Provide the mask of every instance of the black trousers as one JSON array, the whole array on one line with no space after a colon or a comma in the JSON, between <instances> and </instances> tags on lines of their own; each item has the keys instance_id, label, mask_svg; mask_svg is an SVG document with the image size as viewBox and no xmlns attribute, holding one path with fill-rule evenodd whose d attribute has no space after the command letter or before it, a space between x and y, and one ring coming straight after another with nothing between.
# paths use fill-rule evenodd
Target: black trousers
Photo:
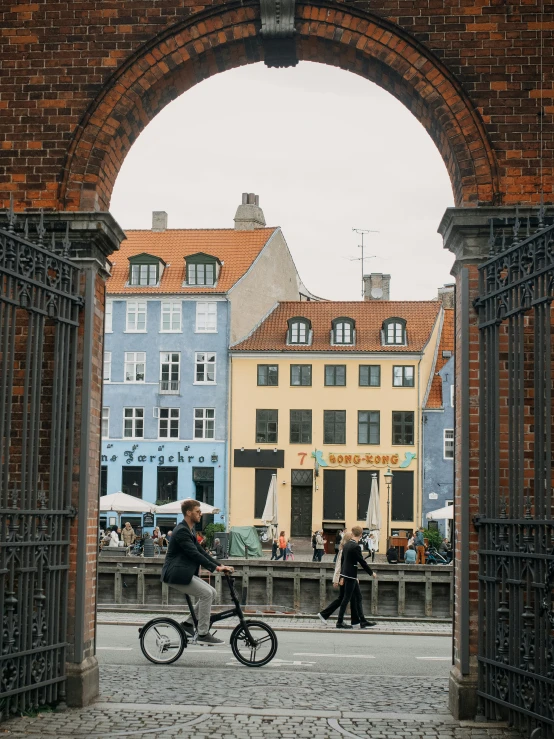
<instances>
[{"instance_id":1,"label":"black trousers","mask_svg":"<svg viewBox=\"0 0 554 739\"><path fill-rule=\"evenodd\" d=\"M361 592L358 581L354 579L344 578L344 590L339 609L338 618L339 623L343 621L346 609L349 603L351 603L351 621L353 625L365 620L362 608L362 599Z\"/></svg>"},{"instance_id":2,"label":"black trousers","mask_svg":"<svg viewBox=\"0 0 554 739\"><path fill-rule=\"evenodd\" d=\"M366 620L363 611L361 590L357 581L352 581L356 585L350 599L351 603L351 621L352 625L356 625ZM341 607L345 594L345 585L341 585L337 598L329 604L326 608L321 611L323 618L328 619L337 609ZM339 622L343 620L340 616L339 611ZM345 579L345 583L350 582ZM346 609L347 603L344 608Z\"/></svg>"}]
</instances>

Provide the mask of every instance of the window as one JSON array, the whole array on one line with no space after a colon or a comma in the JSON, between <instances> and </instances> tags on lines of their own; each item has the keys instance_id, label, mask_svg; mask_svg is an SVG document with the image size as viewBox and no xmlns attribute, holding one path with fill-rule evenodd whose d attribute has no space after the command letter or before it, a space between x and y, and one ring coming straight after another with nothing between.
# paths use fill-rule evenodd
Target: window
<instances>
[{"instance_id":1,"label":"window","mask_svg":"<svg viewBox=\"0 0 554 739\"><path fill-rule=\"evenodd\" d=\"M124 438L144 438L144 408L124 408Z\"/></svg>"},{"instance_id":2,"label":"window","mask_svg":"<svg viewBox=\"0 0 554 739\"><path fill-rule=\"evenodd\" d=\"M392 414L392 428L393 426L392 441L393 445L414 445L414 412L402 412L394 411Z\"/></svg>"},{"instance_id":3,"label":"window","mask_svg":"<svg viewBox=\"0 0 554 739\"><path fill-rule=\"evenodd\" d=\"M324 411L324 444L346 444L346 411L342 410L343 411Z\"/></svg>"},{"instance_id":4,"label":"window","mask_svg":"<svg viewBox=\"0 0 554 739\"><path fill-rule=\"evenodd\" d=\"M366 387L379 387L381 383L381 369L380 365L360 365L359 370L359 385Z\"/></svg>"},{"instance_id":5,"label":"window","mask_svg":"<svg viewBox=\"0 0 554 739\"><path fill-rule=\"evenodd\" d=\"M325 386L346 386L346 365L325 365Z\"/></svg>"},{"instance_id":6,"label":"window","mask_svg":"<svg viewBox=\"0 0 554 739\"><path fill-rule=\"evenodd\" d=\"M146 330L147 302L143 301L127 301L126 326L126 332L145 332Z\"/></svg>"},{"instance_id":7,"label":"window","mask_svg":"<svg viewBox=\"0 0 554 739\"><path fill-rule=\"evenodd\" d=\"M217 332L217 302L196 302L196 332Z\"/></svg>"},{"instance_id":8,"label":"window","mask_svg":"<svg viewBox=\"0 0 554 739\"><path fill-rule=\"evenodd\" d=\"M278 386L278 365L257 365L257 382L258 386Z\"/></svg>"},{"instance_id":9,"label":"window","mask_svg":"<svg viewBox=\"0 0 554 739\"><path fill-rule=\"evenodd\" d=\"M339 344L354 344L354 321L350 319L342 318L332 321L332 343L336 345Z\"/></svg>"},{"instance_id":10,"label":"window","mask_svg":"<svg viewBox=\"0 0 554 739\"><path fill-rule=\"evenodd\" d=\"M261 519L264 511L272 475L277 474L277 469L255 469L255 484L254 507L254 518Z\"/></svg>"},{"instance_id":11,"label":"window","mask_svg":"<svg viewBox=\"0 0 554 739\"><path fill-rule=\"evenodd\" d=\"M403 319L391 318L384 322L383 327L383 343L389 345L406 345L406 323Z\"/></svg>"},{"instance_id":12,"label":"window","mask_svg":"<svg viewBox=\"0 0 554 739\"><path fill-rule=\"evenodd\" d=\"M215 409L211 408L194 408L194 439L215 439Z\"/></svg>"},{"instance_id":13,"label":"window","mask_svg":"<svg viewBox=\"0 0 554 739\"><path fill-rule=\"evenodd\" d=\"M454 429L444 429L444 459L454 459Z\"/></svg>"},{"instance_id":14,"label":"window","mask_svg":"<svg viewBox=\"0 0 554 739\"><path fill-rule=\"evenodd\" d=\"M307 319L299 318L293 318L288 321L288 335L287 342L290 344L309 344L311 324Z\"/></svg>"},{"instance_id":15,"label":"window","mask_svg":"<svg viewBox=\"0 0 554 739\"><path fill-rule=\"evenodd\" d=\"M450 387L450 403L452 408L456 407L455 406L455 387L456 386L452 385Z\"/></svg>"},{"instance_id":16,"label":"window","mask_svg":"<svg viewBox=\"0 0 554 739\"><path fill-rule=\"evenodd\" d=\"M104 382L111 382L111 352L104 352L103 378Z\"/></svg>"},{"instance_id":17,"label":"window","mask_svg":"<svg viewBox=\"0 0 554 739\"><path fill-rule=\"evenodd\" d=\"M290 410L290 443L306 443L311 444L312 438L312 410Z\"/></svg>"},{"instance_id":18,"label":"window","mask_svg":"<svg viewBox=\"0 0 554 739\"><path fill-rule=\"evenodd\" d=\"M162 352L160 355L160 393L169 394L178 394L180 387L180 352Z\"/></svg>"},{"instance_id":19,"label":"window","mask_svg":"<svg viewBox=\"0 0 554 739\"><path fill-rule=\"evenodd\" d=\"M157 492L156 496L158 501L172 502L178 500L178 467L157 467ZM156 522L159 523L159 518Z\"/></svg>"},{"instance_id":20,"label":"window","mask_svg":"<svg viewBox=\"0 0 554 739\"><path fill-rule=\"evenodd\" d=\"M213 286L215 283L215 262L208 262L204 263L198 262L187 263L187 283L190 285L198 285Z\"/></svg>"},{"instance_id":21,"label":"window","mask_svg":"<svg viewBox=\"0 0 554 739\"><path fill-rule=\"evenodd\" d=\"M181 302L162 301L161 306L161 332L181 332L181 319L182 309Z\"/></svg>"},{"instance_id":22,"label":"window","mask_svg":"<svg viewBox=\"0 0 554 739\"><path fill-rule=\"evenodd\" d=\"M124 378L125 382L144 382L145 378L145 372L146 352L125 352L125 373Z\"/></svg>"},{"instance_id":23,"label":"window","mask_svg":"<svg viewBox=\"0 0 554 739\"><path fill-rule=\"evenodd\" d=\"M143 466L124 466L122 469L122 483L121 488L122 492L137 498L142 498L143 482ZM129 521L133 527L133 518L129 516L125 516L124 520L129 520ZM140 525L141 518L138 516L138 525Z\"/></svg>"},{"instance_id":24,"label":"window","mask_svg":"<svg viewBox=\"0 0 554 739\"><path fill-rule=\"evenodd\" d=\"M104 465L101 466L100 485L100 496L104 496L107 495L108 479L108 467Z\"/></svg>"},{"instance_id":25,"label":"window","mask_svg":"<svg viewBox=\"0 0 554 739\"><path fill-rule=\"evenodd\" d=\"M111 333L113 330L112 326L113 318L113 301L107 298L105 305L105 333Z\"/></svg>"},{"instance_id":26,"label":"window","mask_svg":"<svg viewBox=\"0 0 554 739\"><path fill-rule=\"evenodd\" d=\"M158 283L159 267L159 263L151 264L135 263L130 265L129 285L136 286L153 286Z\"/></svg>"},{"instance_id":27,"label":"window","mask_svg":"<svg viewBox=\"0 0 554 739\"><path fill-rule=\"evenodd\" d=\"M414 387L414 366L393 366L393 387Z\"/></svg>"},{"instance_id":28,"label":"window","mask_svg":"<svg viewBox=\"0 0 554 739\"><path fill-rule=\"evenodd\" d=\"M216 354L211 352L197 352L195 356L195 383L212 384L216 382Z\"/></svg>"},{"instance_id":29,"label":"window","mask_svg":"<svg viewBox=\"0 0 554 739\"><path fill-rule=\"evenodd\" d=\"M380 411L358 411L358 444L380 444Z\"/></svg>"},{"instance_id":30,"label":"window","mask_svg":"<svg viewBox=\"0 0 554 739\"><path fill-rule=\"evenodd\" d=\"M256 410L256 443L276 443L278 439L278 410Z\"/></svg>"},{"instance_id":31,"label":"window","mask_svg":"<svg viewBox=\"0 0 554 739\"><path fill-rule=\"evenodd\" d=\"M110 407L103 407L102 409L101 430L101 434L103 439L109 438L109 425Z\"/></svg>"},{"instance_id":32,"label":"window","mask_svg":"<svg viewBox=\"0 0 554 739\"><path fill-rule=\"evenodd\" d=\"M312 382L312 365L298 365L291 365L290 372L290 382L291 386L311 386Z\"/></svg>"},{"instance_id":33,"label":"window","mask_svg":"<svg viewBox=\"0 0 554 739\"><path fill-rule=\"evenodd\" d=\"M344 522L345 516L345 470L333 469L324 469L323 474L323 520Z\"/></svg>"},{"instance_id":34,"label":"window","mask_svg":"<svg viewBox=\"0 0 554 739\"><path fill-rule=\"evenodd\" d=\"M166 438L179 439L179 424L180 412L179 408L159 408L159 421L158 434L159 438Z\"/></svg>"},{"instance_id":35,"label":"window","mask_svg":"<svg viewBox=\"0 0 554 739\"><path fill-rule=\"evenodd\" d=\"M406 471L394 470L391 488L391 521L413 521L414 511L414 475L413 471Z\"/></svg>"}]
</instances>

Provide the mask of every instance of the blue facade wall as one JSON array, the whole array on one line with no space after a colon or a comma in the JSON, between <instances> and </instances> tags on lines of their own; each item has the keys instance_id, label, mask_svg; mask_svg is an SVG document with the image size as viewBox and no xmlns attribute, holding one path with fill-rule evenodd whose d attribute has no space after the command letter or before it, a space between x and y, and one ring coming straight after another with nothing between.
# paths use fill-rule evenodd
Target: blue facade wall
<instances>
[{"instance_id":1,"label":"blue facade wall","mask_svg":"<svg viewBox=\"0 0 554 739\"><path fill-rule=\"evenodd\" d=\"M427 513L441 508L454 498L454 459L444 459L444 430L455 428L454 413L451 389L454 385L454 357L451 357L439 372L442 380L442 391L443 407L439 410L423 410L423 525L427 526ZM439 527L444 536L448 536L447 525L444 521L439 521ZM429 495L438 496L430 499Z\"/></svg>"}]
</instances>

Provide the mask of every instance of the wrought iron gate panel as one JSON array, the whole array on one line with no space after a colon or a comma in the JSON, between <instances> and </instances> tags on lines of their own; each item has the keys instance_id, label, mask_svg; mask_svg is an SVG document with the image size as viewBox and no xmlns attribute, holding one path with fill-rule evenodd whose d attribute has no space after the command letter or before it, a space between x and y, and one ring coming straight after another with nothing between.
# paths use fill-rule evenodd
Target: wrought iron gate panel
<instances>
[{"instance_id":1,"label":"wrought iron gate panel","mask_svg":"<svg viewBox=\"0 0 554 739\"><path fill-rule=\"evenodd\" d=\"M80 305L78 268L68 259L69 245L67 233L59 246L54 235L46 247L42 217L37 230L37 244L29 239L26 225L23 233L16 231L16 216L10 211L5 228L0 228L0 612L2 616L2 637L0 647L0 715L64 700L67 639L67 588L69 564L72 483L77 346Z\"/></svg>"},{"instance_id":2,"label":"wrought iron gate panel","mask_svg":"<svg viewBox=\"0 0 554 739\"><path fill-rule=\"evenodd\" d=\"M483 716L493 719L507 714L513 724L541 739L554 739L554 616L552 592L554 585L554 503L552 469L552 441L554 364L552 360L552 302L554 298L554 225L545 226L542 211L534 234L528 219L526 235L520 238L521 224L516 216L510 245L506 245L506 222L495 232L491 223L490 257L479 269L479 296L475 302L479 318L480 350L480 399L479 424L481 460L479 487L479 514L474 521L479 533L479 694Z\"/></svg>"}]
</instances>

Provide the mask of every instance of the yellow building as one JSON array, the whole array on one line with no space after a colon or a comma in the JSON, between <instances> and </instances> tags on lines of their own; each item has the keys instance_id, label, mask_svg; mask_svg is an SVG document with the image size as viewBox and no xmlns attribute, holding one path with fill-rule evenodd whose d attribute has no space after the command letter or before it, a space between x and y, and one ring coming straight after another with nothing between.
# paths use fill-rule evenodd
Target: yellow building
<instances>
[{"instance_id":1,"label":"yellow building","mask_svg":"<svg viewBox=\"0 0 554 739\"><path fill-rule=\"evenodd\" d=\"M280 302L246 339L231 347L230 472L230 526L260 525L272 473L277 475L279 527L293 538L310 536L312 531L323 527L330 544L337 529L365 522L373 474L379 487L382 522L379 551L386 551L387 517L391 533L410 530L421 523L421 411L431 383L443 313L440 301L397 302L380 300L352 302ZM389 466L393 473L389 503L383 475Z\"/></svg>"}]
</instances>

